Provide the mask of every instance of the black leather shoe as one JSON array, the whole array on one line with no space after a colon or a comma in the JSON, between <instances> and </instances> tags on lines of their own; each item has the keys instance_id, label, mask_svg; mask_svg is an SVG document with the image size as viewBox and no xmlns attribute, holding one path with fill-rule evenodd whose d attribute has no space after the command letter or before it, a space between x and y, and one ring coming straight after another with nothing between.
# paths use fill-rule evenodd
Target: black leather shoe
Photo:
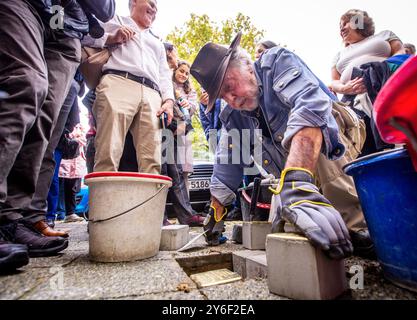
<instances>
[{"instance_id":1,"label":"black leather shoe","mask_svg":"<svg viewBox=\"0 0 417 320\"><path fill-rule=\"evenodd\" d=\"M352 242L353 248L354 248L353 255L367 259L372 260L377 260L377 258L373 242L371 238L367 229L361 229L363 230L355 231L349 231Z\"/></svg>"},{"instance_id":2,"label":"black leather shoe","mask_svg":"<svg viewBox=\"0 0 417 320\"><path fill-rule=\"evenodd\" d=\"M67 248L68 244L68 240L61 237L45 236L38 231L30 224L22 221L9 223L1 228L7 234L7 240L17 244L27 245L29 257L41 257L52 256Z\"/></svg>"},{"instance_id":3,"label":"black leather shoe","mask_svg":"<svg viewBox=\"0 0 417 320\"><path fill-rule=\"evenodd\" d=\"M28 250L26 245L16 244L9 242L4 235L0 228L0 272L5 271L11 271L21 267L28 264L29 262Z\"/></svg>"}]
</instances>

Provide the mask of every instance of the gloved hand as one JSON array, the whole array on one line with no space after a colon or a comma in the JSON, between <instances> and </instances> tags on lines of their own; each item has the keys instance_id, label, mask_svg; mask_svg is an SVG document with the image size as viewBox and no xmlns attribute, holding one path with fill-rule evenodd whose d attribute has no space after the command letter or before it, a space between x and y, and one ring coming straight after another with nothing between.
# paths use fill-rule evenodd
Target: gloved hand
<instances>
[{"instance_id":1,"label":"gloved hand","mask_svg":"<svg viewBox=\"0 0 417 320\"><path fill-rule=\"evenodd\" d=\"M212 196L211 206L210 204L210 209L203 224L204 231L206 231L205 236L206 242L211 246L216 246L221 244L222 233L224 230L224 221L229 211L230 207L225 207L216 199Z\"/></svg>"},{"instance_id":2,"label":"gloved hand","mask_svg":"<svg viewBox=\"0 0 417 320\"><path fill-rule=\"evenodd\" d=\"M332 259L341 259L352 254L353 249L347 228L339 213L322 194L320 194L318 188L314 184L314 178L311 172L302 168L287 168L281 174L280 182L276 191L272 189L273 193L280 197L281 204L278 206L278 210L272 225L272 232L283 232L285 222L292 223L298 229L309 239L313 246L320 248Z\"/></svg>"}]
</instances>

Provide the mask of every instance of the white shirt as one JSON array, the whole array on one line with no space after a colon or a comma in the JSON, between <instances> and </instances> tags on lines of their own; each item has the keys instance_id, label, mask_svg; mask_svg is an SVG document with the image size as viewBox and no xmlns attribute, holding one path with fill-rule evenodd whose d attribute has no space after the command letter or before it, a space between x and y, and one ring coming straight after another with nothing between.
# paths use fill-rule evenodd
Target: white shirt
<instances>
[{"instance_id":1,"label":"white shirt","mask_svg":"<svg viewBox=\"0 0 417 320\"><path fill-rule=\"evenodd\" d=\"M356 43L350 45L338 53L333 62L333 65L341 75L341 81L345 83L352 79L351 78L353 67L358 67L363 64L373 62L383 61L391 56L391 49L390 42L396 40L400 40L392 31L383 31L382 32L366 38Z\"/></svg>"},{"instance_id":2,"label":"white shirt","mask_svg":"<svg viewBox=\"0 0 417 320\"><path fill-rule=\"evenodd\" d=\"M133 29L136 33L132 39L123 44L111 47L111 56L107 63L103 66L103 71L111 69L128 72L134 75L144 77L149 79L156 83L160 89L163 101L170 99L175 101L173 92L172 75L167 62L165 49L163 43L153 35L149 29L141 29L131 17L125 17L115 16L113 19L103 25L106 34L100 39L95 40L92 46L104 48L109 34L114 34L122 24ZM82 41L86 44L86 41Z\"/></svg>"}]
</instances>

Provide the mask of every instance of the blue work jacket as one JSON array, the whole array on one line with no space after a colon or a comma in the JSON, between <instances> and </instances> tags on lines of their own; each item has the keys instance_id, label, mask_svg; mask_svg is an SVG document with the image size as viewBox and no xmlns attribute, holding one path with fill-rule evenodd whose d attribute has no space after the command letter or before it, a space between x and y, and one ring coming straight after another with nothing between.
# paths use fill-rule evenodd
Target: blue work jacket
<instances>
[{"instance_id":1,"label":"blue work jacket","mask_svg":"<svg viewBox=\"0 0 417 320\"><path fill-rule=\"evenodd\" d=\"M259 87L259 108L252 112L234 110L228 105L220 115L223 127L228 134L222 134L216 150L216 159L211 184L211 194L215 197L224 205L229 205L234 201L235 193L241 182L244 168L249 168L254 165L247 155L252 154L259 165L278 178L285 165L292 138L301 130L306 127L316 127L321 129L323 136L322 153L329 159L334 160L339 158L345 153L345 148L339 138L338 126L331 112L333 101L338 100L296 54L280 47L275 47L265 52L254 65L256 75ZM256 114L262 110L268 131L268 136L259 133L259 121ZM239 142L231 140L233 133L240 132L242 137L245 130L250 135ZM255 140L261 143L263 147L256 149ZM240 155L240 161L236 162L236 155ZM252 174L246 170L245 175Z\"/></svg>"}]
</instances>

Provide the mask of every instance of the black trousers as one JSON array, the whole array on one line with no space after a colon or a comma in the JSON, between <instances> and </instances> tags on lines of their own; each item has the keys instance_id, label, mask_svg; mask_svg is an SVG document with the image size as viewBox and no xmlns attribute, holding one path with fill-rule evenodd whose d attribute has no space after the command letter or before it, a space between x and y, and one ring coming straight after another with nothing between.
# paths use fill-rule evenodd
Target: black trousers
<instances>
[{"instance_id":1,"label":"black trousers","mask_svg":"<svg viewBox=\"0 0 417 320\"><path fill-rule=\"evenodd\" d=\"M60 178L63 179L64 184L64 188L65 206L66 216L68 216L75 213L76 203L76 194L80 191L81 187L81 178L67 179L69 178Z\"/></svg>"},{"instance_id":2,"label":"black trousers","mask_svg":"<svg viewBox=\"0 0 417 320\"><path fill-rule=\"evenodd\" d=\"M53 176L53 153L54 148L52 137L64 99L69 89L71 81L80 62L80 41L52 31L44 26L36 10L27 2L23 0L0 1L0 88L11 96L0 103L0 221L21 219L25 216L34 223L45 218L38 212L34 215L30 208L39 182L45 189L45 201L52 178L39 179L41 172L51 171Z\"/></svg>"}]
</instances>

